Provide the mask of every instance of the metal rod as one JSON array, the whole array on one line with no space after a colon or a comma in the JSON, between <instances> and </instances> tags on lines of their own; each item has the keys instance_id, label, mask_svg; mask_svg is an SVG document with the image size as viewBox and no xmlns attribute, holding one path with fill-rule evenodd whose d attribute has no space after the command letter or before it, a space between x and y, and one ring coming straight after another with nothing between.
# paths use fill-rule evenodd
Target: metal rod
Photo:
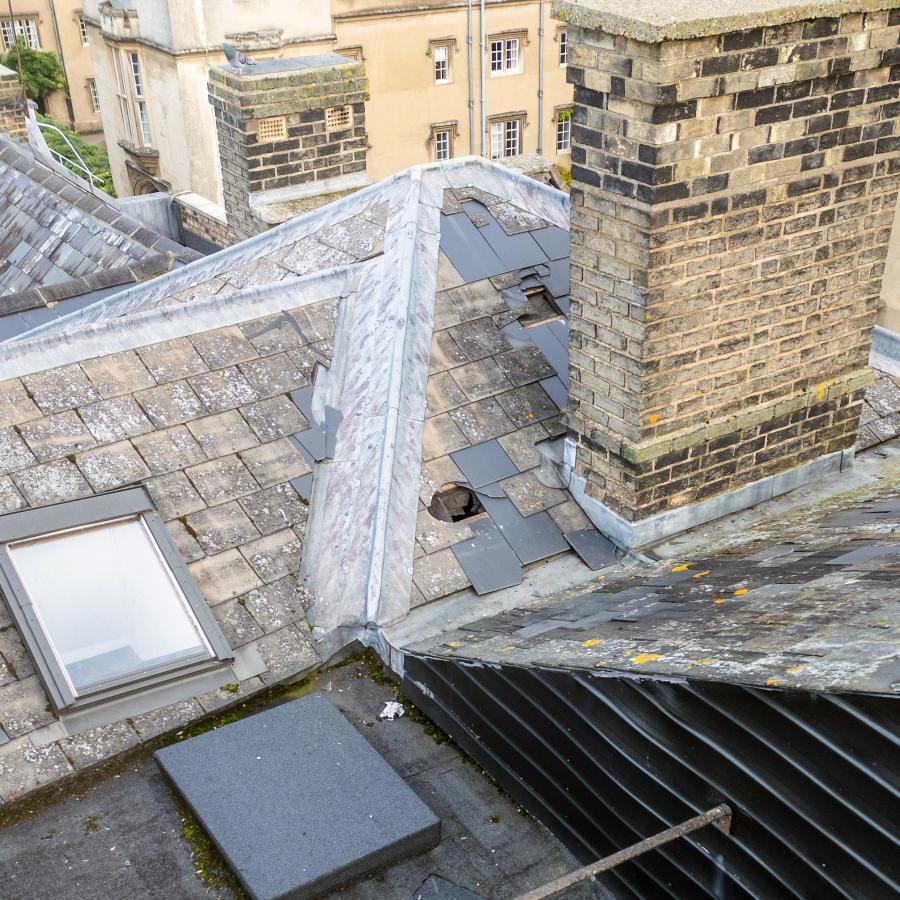
<instances>
[{"instance_id":1,"label":"metal rod","mask_svg":"<svg viewBox=\"0 0 900 900\"><path fill-rule=\"evenodd\" d=\"M480 69L480 127L481 131L480 146L480 155L485 158L486 124L486 19L485 0L480 0L480 58L481 62Z\"/></svg>"},{"instance_id":2,"label":"metal rod","mask_svg":"<svg viewBox=\"0 0 900 900\"><path fill-rule=\"evenodd\" d=\"M732 811L729 805L723 803L704 813L670 828L564 876L559 878L516 898L516 900L543 900L556 894L572 885L601 873L699 829L711 824L716 824L719 829L727 834L730 830Z\"/></svg>"},{"instance_id":3,"label":"metal rod","mask_svg":"<svg viewBox=\"0 0 900 900\"><path fill-rule=\"evenodd\" d=\"M472 25L473 21L472 4L473 0L467 0L467 66L468 100L469 140L469 155L475 155L475 111L473 65L473 44Z\"/></svg>"},{"instance_id":4,"label":"metal rod","mask_svg":"<svg viewBox=\"0 0 900 900\"><path fill-rule=\"evenodd\" d=\"M544 0L540 0L539 4L538 49L539 57L538 80L538 118L537 141L537 155L543 155L543 126L544 104L544 37L545 33L544 24Z\"/></svg>"}]
</instances>

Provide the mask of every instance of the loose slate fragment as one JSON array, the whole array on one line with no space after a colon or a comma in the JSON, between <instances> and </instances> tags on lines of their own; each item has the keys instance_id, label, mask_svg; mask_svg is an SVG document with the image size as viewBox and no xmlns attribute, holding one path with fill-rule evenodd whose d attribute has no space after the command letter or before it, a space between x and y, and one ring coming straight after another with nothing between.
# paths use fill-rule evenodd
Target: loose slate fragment
<instances>
[{"instance_id":1,"label":"loose slate fragment","mask_svg":"<svg viewBox=\"0 0 900 900\"><path fill-rule=\"evenodd\" d=\"M528 232L510 235L505 232L486 207L475 201L465 201L462 207L471 220L477 214L478 220L477 224L479 232L499 259L503 267L503 272L547 261L543 251Z\"/></svg>"},{"instance_id":2,"label":"loose slate fragment","mask_svg":"<svg viewBox=\"0 0 900 900\"><path fill-rule=\"evenodd\" d=\"M476 489L519 473L518 469L497 441L493 439L450 454L452 460L464 474L469 484Z\"/></svg>"},{"instance_id":3,"label":"loose slate fragment","mask_svg":"<svg viewBox=\"0 0 900 900\"><path fill-rule=\"evenodd\" d=\"M157 751L155 759L201 823L251 898L312 898L403 858L435 847L440 837L440 821L329 701L319 694L313 694Z\"/></svg>"},{"instance_id":4,"label":"loose slate fragment","mask_svg":"<svg viewBox=\"0 0 900 900\"><path fill-rule=\"evenodd\" d=\"M491 519L516 554L522 564L532 563L568 550L568 545L561 531L547 512L543 511L525 517L520 514L511 501L505 498L501 499L485 498L483 503Z\"/></svg>"},{"instance_id":5,"label":"loose slate fragment","mask_svg":"<svg viewBox=\"0 0 900 900\"><path fill-rule=\"evenodd\" d=\"M522 583L523 572L517 557L496 526L485 527L475 538L451 546L452 551L478 594L483 594Z\"/></svg>"},{"instance_id":6,"label":"loose slate fragment","mask_svg":"<svg viewBox=\"0 0 900 900\"><path fill-rule=\"evenodd\" d=\"M616 562L615 546L606 538L594 529L586 529L566 534L565 538L586 565L593 570L597 570Z\"/></svg>"},{"instance_id":7,"label":"loose slate fragment","mask_svg":"<svg viewBox=\"0 0 900 900\"><path fill-rule=\"evenodd\" d=\"M472 282L507 271L497 256L465 213L458 213L451 215L441 215L441 224L440 248L466 282Z\"/></svg>"}]
</instances>

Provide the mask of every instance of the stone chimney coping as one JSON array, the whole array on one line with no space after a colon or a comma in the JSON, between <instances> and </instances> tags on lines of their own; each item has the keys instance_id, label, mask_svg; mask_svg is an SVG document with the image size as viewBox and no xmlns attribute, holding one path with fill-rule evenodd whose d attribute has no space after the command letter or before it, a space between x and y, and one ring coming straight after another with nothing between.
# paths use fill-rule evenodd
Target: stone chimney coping
<instances>
[{"instance_id":1,"label":"stone chimney coping","mask_svg":"<svg viewBox=\"0 0 900 900\"><path fill-rule=\"evenodd\" d=\"M678 0L632 0L626 6L617 0L553 0L552 15L558 19L579 27L629 37L642 42L659 43L663 41L694 38L812 19L896 8L899 0L823 0L817 3L806 0L695 0L691 4Z\"/></svg>"},{"instance_id":2,"label":"stone chimney coping","mask_svg":"<svg viewBox=\"0 0 900 900\"><path fill-rule=\"evenodd\" d=\"M306 56L259 60L253 66L239 67L228 65L220 66L225 72L239 74L245 77L259 76L347 65L358 65L356 61L351 58L332 53L325 53Z\"/></svg>"}]
</instances>

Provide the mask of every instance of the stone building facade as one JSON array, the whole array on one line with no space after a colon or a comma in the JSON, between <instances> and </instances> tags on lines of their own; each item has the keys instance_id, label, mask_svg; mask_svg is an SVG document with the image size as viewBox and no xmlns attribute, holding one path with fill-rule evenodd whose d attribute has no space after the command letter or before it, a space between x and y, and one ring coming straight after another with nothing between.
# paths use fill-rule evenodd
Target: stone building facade
<instances>
[{"instance_id":1,"label":"stone building facade","mask_svg":"<svg viewBox=\"0 0 900 900\"><path fill-rule=\"evenodd\" d=\"M4 66L0 66L0 131L15 140L23 141L27 140L27 132L25 122L22 87L17 73Z\"/></svg>"},{"instance_id":2,"label":"stone building facade","mask_svg":"<svg viewBox=\"0 0 900 900\"><path fill-rule=\"evenodd\" d=\"M600 13L592 22L579 4L560 2L556 11L568 19L572 54L568 77L575 86L572 212L572 332L569 422L578 440L577 471L587 479L586 491L622 520L632 522L722 494L853 446L900 176L900 141L896 125L900 108L900 11L885 10L718 32L712 19L673 39L651 29L614 32Z\"/></svg>"},{"instance_id":3,"label":"stone building facade","mask_svg":"<svg viewBox=\"0 0 900 900\"><path fill-rule=\"evenodd\" d=\"M329 360L337 301L324 301L296 310L94 358L0 383L0 514L44 506L143 484L233 651L235 660L219 675L220 686L192 692L190 683L181 683L182 694L160 707L155 697L126 716L118 709L110 722L82 730L56 715L4 603L0 605L0 794L3 802L181 725L267 686L298 675L318 663L296 580L308 506L289 482L311 470L288 436L308 425L288 393L309 383L313 365Z\"/></svg>"}]
</instances>

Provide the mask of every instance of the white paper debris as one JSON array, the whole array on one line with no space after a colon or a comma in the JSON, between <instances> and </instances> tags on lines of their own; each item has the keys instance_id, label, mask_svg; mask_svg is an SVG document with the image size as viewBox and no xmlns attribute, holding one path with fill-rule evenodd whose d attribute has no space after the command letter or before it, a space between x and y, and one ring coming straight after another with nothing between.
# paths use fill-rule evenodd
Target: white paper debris
<instances>
[{"instance_id":1,"label":"white paper debris","mask_svg":"<svg viewBox=\"0 0 900 900\"><path fill-rule=\"evenodd\" d=\"M406 713L403 705L395 701L388 701L385 705L379 717L383 719L393 720L401 717Z\"/></svg>"}]
</instances>

